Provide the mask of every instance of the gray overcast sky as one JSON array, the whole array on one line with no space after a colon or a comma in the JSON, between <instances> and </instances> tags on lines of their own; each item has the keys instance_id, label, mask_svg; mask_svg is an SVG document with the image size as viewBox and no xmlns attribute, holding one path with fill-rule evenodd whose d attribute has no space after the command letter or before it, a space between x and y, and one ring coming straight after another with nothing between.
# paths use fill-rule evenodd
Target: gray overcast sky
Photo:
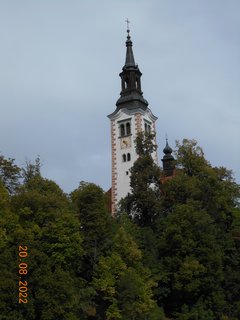
<instances>
[{"instance_id":1,"label":"gray overcast sky","mask_svg":"<svg viewBox=\"0 0 240 320\"><path fill-rule=\"evenodd\" d=\"M107 115L114 111L120 90L120 72L125 60L126 18L129 18L135 58L142 72L142 89L152 111L158 117L157 126L158 153L161 158L167 132L170 144L174 147L176 139L195 138L204 150L206 158L215 166L224 166L234 171L236 179L240 182L239 164L240 160L240 89L240 0L118 0L87 0L0 0L0 152L6 157L16 158L17 164L23 165L26 159L35 159L39 154L43 162L43 175L54 180L67 192L76 188L81 180L97 183L106 190L110 187L111 175L110 126Z\"/></svg>"}]
</instances>

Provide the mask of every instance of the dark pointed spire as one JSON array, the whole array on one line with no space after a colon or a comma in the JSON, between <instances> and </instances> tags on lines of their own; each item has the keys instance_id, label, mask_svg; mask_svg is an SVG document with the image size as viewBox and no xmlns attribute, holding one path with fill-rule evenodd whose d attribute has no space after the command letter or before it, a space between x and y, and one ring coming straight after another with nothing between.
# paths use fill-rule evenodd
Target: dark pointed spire
<instances>
[{"instance_id":1,"label":"dark pointed spire","mask_svg":"<svg viewBox=\"0 0 240 320\"><path fill-rule=\"evenodd\" d=\"M127 30L126 51L126 55L125 64L122 69L122 72L119 74L121 78L121 85L122 89L120 94L120 98L116 101L117 109L124 108L133 109L137 108L141 108L145 110L147 109L148 103L143 97L143 93L141 90L141 78L142 74L139 69L138 65L135 62L134 56L132 48L132 41L130 36L129 23L130 21L126 20L127 24Z\"/></svg>"},{"instance_id":2,"label":"dark pointed spire","mask_svg":"<svg viewBox=\"0 0 240 320\"><path fill-rule=\"evenodd\" d=\"M128 33L127 37L126 46L127 50L126 48L126 53L125 66L123 66L127 68L130 67L134 67L136 66L134 58L134 56L132 48L132 43L131 38L129 33L131 32L129 31L131 30L127 29L127 33Z\"/></svg>"},{"instance_id":3,"label":"dark pointed spire","mask_svg":"<svg viewBox=\"0 0 240 320\"><path fill-rule=\"evenodd\" d=\"M174 164L174 160L175 160L172 154L172 148L170 147L168 143L168 139L166 137L166 145L164 149L163 150L164 155L162 160L163 164L163 169L165 177L166 176L172 176L174 172L175 167Z\"/></svg>"}]
</instances>

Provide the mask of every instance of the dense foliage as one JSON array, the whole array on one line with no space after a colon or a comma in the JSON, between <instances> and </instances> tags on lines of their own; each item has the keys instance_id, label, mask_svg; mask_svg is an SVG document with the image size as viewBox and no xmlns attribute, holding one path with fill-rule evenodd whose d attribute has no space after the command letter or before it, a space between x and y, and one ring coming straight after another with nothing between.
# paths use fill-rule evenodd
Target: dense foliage
<instances>
[{"instance_id":1,"label":"dense foliage","mask_svg":"<svg viewBox=\"0 0 240 320\"><path fill-rule=\"evenodd\" d=\"M177 142L175 155L176 161L176 172L172 179L167 179L161 173L160 186L158 182L158 172L154 170L155 166L149 161L147 166L145 161L151 157L151 151L139 152L139 157L131 170L131 181L132 193L122 203L123 208L138 226L138 244L142 249L144 264L150 268L153 278L157 283L157 287L153 289L155 301L164 309L166 315L171 319L233 319L240 319L240 281L239 212L239 186L235 183L229 170L212 167L204 157L202 149L197 145L196 141L184 139L182 143ZM148 212L142 205L142 200L148 195L158 190L157 196L146 197L151 200L149 204L152 209ZM141 136L138 142L143 150L148 137ZM139 184L149 176L148 184L145 182L145 188L139 188ZM145 163L143 172L136 170Z\"/></svg>"},{"instance_id":2,"label":"dense foliage","mask_svg":"<svg viewBox=\"0 0 240 320\"><path fill-rule=\"evenodd\" d=\"M223 168L214 168L204 157L203 151L194 140L184 140L176 145L176 172L172 179L165 179L164 174L154 162L151 156L156 147L152 142L152 136L142 135L137 138L136 147L139 156L131 171L131 185L132 193L121 202L121 210L114 219L108 211L108 199L104 191L93 183L81 182L78 188L69 195L65 194L56 183L41 176L40 158L36 159L35 163L28 162L23 169L16 166L13 159L6 159L0 155L0 288L0 320L32 319L47 320L85 320L137 320L162 320L167 319L192 320L240 320L240 227L239 186L235 183L230 171ZM28 304L18 304L19 258L19 245L28 247L28 255L24 260L28 265L28 273L24 278L28 283Z\"/></svg>"}]
</instances>

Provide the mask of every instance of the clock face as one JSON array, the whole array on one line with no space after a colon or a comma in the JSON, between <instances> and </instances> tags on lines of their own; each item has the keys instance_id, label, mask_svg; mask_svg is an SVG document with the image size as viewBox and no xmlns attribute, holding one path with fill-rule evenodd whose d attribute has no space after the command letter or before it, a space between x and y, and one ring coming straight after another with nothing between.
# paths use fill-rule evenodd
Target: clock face
<instances>
[{"instance_id":1,"label":"clock face","mask_svg":"<svg viewBox=\"0 0 240 320\"><path fill-rule=\"evenodd\" d=\"M124 137L126 138L121 138L120 143L121 149L126 149L131 147L131 137Z\"/></svg>"}]
</instances>

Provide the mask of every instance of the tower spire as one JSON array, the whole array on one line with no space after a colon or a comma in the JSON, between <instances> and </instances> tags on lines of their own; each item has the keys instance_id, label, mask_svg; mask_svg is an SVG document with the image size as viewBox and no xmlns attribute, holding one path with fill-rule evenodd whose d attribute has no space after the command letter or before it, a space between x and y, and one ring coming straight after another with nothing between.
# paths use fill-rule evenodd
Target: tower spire
<instances>
[{"instance_id":1,"label":"tower spire","mask_svg":"<svg viewBox=\"0 0 240 320\"><path fill-rule=\"evenodd\" d=\"M127 24L127 35L126 48L127 46L126 54L125 67L134 67L136 66L135 63L132 47L132 41L131 41L129 25L130 21L128 19L126 20Z\"/></svg>"},{"instance_id":2,"label":"tower spire","mask_svg":"<svg viewBox=\"0 0 240 320\"><path fill-rule=\"evenodd\" d=\"M127 27L126 54L125 63L122 69L122 71L119 75L121 78L121 88L120 97L116 103L117 109L125 108L129 109L133 109L140 108L146 110L148 105L148 101L143 98L143 93L141 90L141 78L142 74L139 69L138 65L135 62L134 56L132 48L132 43L129 26L130 21L126 19Z\"/></svg>"}]
</instances>

